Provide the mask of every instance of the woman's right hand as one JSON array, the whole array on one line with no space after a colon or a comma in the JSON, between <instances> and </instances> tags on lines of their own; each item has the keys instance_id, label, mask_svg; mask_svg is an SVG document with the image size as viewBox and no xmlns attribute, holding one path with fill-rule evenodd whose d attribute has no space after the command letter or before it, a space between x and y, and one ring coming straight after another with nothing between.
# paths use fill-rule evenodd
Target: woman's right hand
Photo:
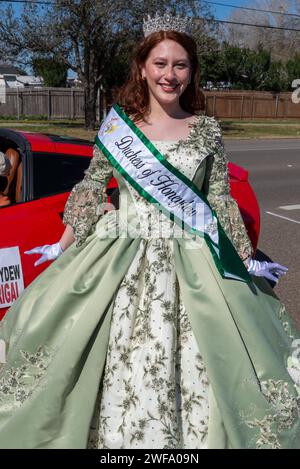
<instances>
[{"instance_id":1,"label":"woman's right hand","mask_svg":"<svg viewBox=\"0 0 300 469\"><path fill-rule=\"evenodd\" d=\"M25 254L42 254L42 255L34 264L34 266L37 266L49 260L54 260L58 258L63 252L63 251L59 242L54 244L41 246L36 247L28 251L24 251Z\"/></svg>"},{"instance_id":2,"label":"woman's right hand","mask_svg":"<svg viewBox=\"0 0 300 469\"><path fill-rule=\"evenodd\" d=\"M264 277L276 283L278 282L279 278L287 273L288 268L278 263L275 263L264 261L261 262L253 259L249 259L247 263L247 269L250 274L257 276Z\"/></svg>"}]
</instances>

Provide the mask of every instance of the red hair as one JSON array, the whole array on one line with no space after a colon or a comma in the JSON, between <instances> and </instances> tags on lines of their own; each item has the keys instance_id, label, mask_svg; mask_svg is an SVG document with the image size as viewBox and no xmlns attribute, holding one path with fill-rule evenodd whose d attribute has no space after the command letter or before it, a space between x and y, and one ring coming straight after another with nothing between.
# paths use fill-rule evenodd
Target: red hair
<instances>
[{"instance_id":1,"label":"red hair","mask_svg":"<svg viewBox=\"0 0 300 469\"><path fill-rule=\"evenodd\" d=\"M179 99L181 107L186 111L192 114L200 113L205 107L205 98L199 87L200 79L200 75L199 64L197 54L197 47L195 41L187 34L174 31L159 31L151 34L140 42L134 54L129 78L119 90L116 97L116 101L120 104L126 113L130 115L135 120L142 120L148 110L149 102L149 94L147 82L141 78L141 69L147 58L151 50L164 40L169 39L178 43L185 49L188 54L192 68L191 81Z\"/></svg>"}]
</instances>

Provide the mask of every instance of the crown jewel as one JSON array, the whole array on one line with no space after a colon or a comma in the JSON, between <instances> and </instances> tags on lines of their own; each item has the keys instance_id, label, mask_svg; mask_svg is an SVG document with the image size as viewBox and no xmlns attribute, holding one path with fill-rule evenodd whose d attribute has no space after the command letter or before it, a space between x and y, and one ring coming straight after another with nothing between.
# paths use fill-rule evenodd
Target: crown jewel
<instances>
[{"instance_id":1,"label":"crown jewel","mask_svg":"<svg viewBox=\"0 0 300 469\"><path fill-rule=\"evenodd\" d=\"M173 30L191 35L192 25L192 18L189 17L173 16L167 13L161 16L157 13L152 19L149 14L148 17L143 19L143 27L144 37L146 37L154 32L165 30Z\"/></svg>"}]
</instances>

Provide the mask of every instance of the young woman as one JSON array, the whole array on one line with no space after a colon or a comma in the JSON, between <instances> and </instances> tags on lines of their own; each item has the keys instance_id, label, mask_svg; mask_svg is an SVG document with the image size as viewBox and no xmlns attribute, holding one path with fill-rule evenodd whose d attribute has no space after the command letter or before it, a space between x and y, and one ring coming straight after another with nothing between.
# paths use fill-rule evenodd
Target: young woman
<instances>
[{"instance_id":1,"label":"young woman","mask_svg":"<svg viewBox=\"0 0 300 469\"><path fill-rule=\"evenodd\" d=\"M21 295L0 324L0 337L7 346L7 358L0 375L0 447L45 448L300 448L298 337L284 307L262 276L277 280L287 269L275 263L260 264L252 259L253 251L236 203L230 196L226 157L219 125L215 119L202 114L203 100L198 88L199 74L195 41L177 25L163 17L145 27L145 37L135 54L129 79L120 92L118 100L99 132L94 149L94 156L83 180L73 188L65 208L64 219L66 230L58 243L33 249L30 253L43 253L37 263L58 258ZM112 175L117 178L120 190L120 209L103 214L99 208L106 200L104 190ZM190 229L182 228L182 220L188 220ZM198 208L203 216L197 220Z\"/></svg>"}]
</instances>

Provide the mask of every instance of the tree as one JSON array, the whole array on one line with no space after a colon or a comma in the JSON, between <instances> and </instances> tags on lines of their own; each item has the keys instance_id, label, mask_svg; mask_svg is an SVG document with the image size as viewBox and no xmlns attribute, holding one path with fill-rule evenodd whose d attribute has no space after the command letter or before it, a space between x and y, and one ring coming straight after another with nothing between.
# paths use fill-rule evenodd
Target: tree
<instances>
[{"instance_id":1,"label":"tree","mask_svg":"<svg viewBox=\"0 0 300 469\"><path fill-rule=\"evenodd\" d=\"M219 66L218 80L229 81L235 89L279 91L285 91L287 86L285 68L281 61L272 61L270 52L263 48L262 44L258 44L258 49L255 51L249 48L243 48L231 45L224 41L217 63Z\"/></svg>"},{"instance_id":2,"label":"tree","mask_svg":"<svg viewBox=\"0 0 300 469\"><path fill-rule=\"evenodd\" d=\"M235 88L248 88L247 83L248 75L246 74L245 65L247 54L247 49L242 49L236 46L232 46L226 42L223 44L222 51L223 73L223 79L233 84Z\"/></svg>"},{"instance_id":3,"label":"tree","mask_svg":"<svg viewBox=\"0 0 300 469\"><path fill-rule=\"evenodd\" d=\"M247 47L256 50L260 44L271 53L272 60L281 60L285 63L291 56L295 50L299 50L300 44L300 36L298 31L289 31L286 29L296 29L300 30L300 17L278 14L277 12L291 14L300 11L299 0L252 0L243 6L258 10L257 11L237 9L232 12L228 19L235 22L271 26L283 29L272 29L230 24L223 28L223 32L224 36L229 43L241 47ZM260 10L266 10L265 12Z\"/></svg>"},{"instance_id":4,"label":"tree","mask_svg":"<svg viewBox=\"0 0 300 469\"><path fill-rule=\"evenodd\" d=\"M245 59L245 72L248 77L248 83L249 89L261 91L265 89L266 82L268 75L271 63L271 56L270 52L264 49L260 43L258 46L258 50L254 51L246 48L247 51Z\"/></svg>"},{"instance_id":5,"label":"tree","mask_svg":"<svg viewBox=\"0 0 300 469\"><path fill-rule=\"evenodd\" d=\"M42 77L44 82L45 86L52 87L65 87L66 85L68 67L58 59L54 57L46 58L40 57L36 57L32 59L32 66L33 72L37 75Z\"/></svg>"},{"instance_id":6,"label":"tree","mask_svg":"<svg viewBox=\"0 0 300 469\"><path fill-rule=\"evenodd\" d=\"M269 91L280 92L289 91L290 87L289 88L287 77L286 68L282 62L283 61L272 61L265 80L264 89Z\"/></svg>"},{"instance_id":7,"label":"tree","mask_svg":"<svg viewBox=\"0 0 300 469\"><path fill-rule=\"evenodd\" d=\"M209 36L205 42L206 46L205 50L202 43L202 48L198 47L199 52L200 74L200 85L204 87L207 81L217 82L223 80L224 68L223 58L222 54L221 47L216 38L215 38Z\"/></svg>"},{"instance_id":8,"label":"tree","mask_svg":"<svg viewBox=\"0 0 300 469\"><path fill-rule=\"evenodd\" d=\"M287 80L287 88L289 91L292 90L292 83L295 79L299 79L300 77L300 53L296 53L286 64Z\"/></svg>"},{"instance_id":9,"label":"tree","mask_svg":"<svg viewBox=\"0 0 300 469\"><path fill-rule=\"evenodd\" d=\"M94 128L96 117L96 99L99 86L112 86L113 82L119 83L119 79L124 75L123 70L128 68L129 50L142 36L142 19L146 13L152 15L157 11L161 12L167 8L172 13L178 13L191 14L202 17L202 25L198 24L196 30L196 34L199 40L211 31L215 32L216 28L213 23L207 23L206 19L211 19L210 7L200 1L196 3L192 0L168 0L163 3L159 0L116 0L110 3L106 0L59 0L46 6L32 3L26 3L22 15L21 21L14 16L11 7L1 11L0 30L0 52L12 56L25 63L30 62L32 55L38 54L43 57L54 55L69 68L77 73L84 89L85 97L85 122L87 128Z\"/></svg>"}]
</instances>

